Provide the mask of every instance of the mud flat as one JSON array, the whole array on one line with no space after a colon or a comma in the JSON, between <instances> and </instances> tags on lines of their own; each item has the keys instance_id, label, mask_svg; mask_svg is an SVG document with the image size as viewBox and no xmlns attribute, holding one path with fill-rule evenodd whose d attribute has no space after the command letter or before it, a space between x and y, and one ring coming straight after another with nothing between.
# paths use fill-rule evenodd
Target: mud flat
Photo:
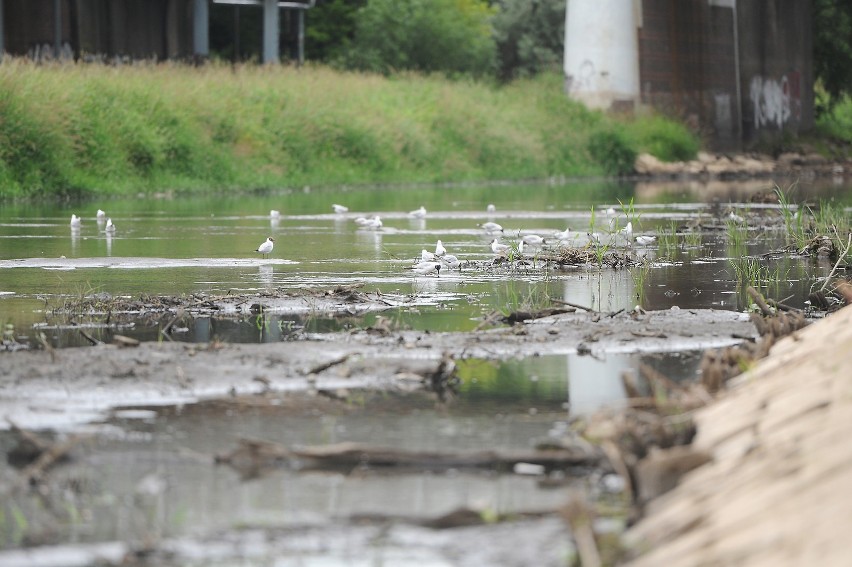
<instances>
[{"instance_id":1,"label":"mud flat","mask_svg":"<svg viewBox=\"0 0 852 567\"><path fill-rule=\"evenodd\" d=\"M848 531L852 523L852 447L847 440L852 419L852 307L847 307L828 318L796 332L776 344L769 355L748 372L729 383L730 391L696 414L697 433L692 449L709 454L710 462L688 473L674 490L648 503L645 517L625 535L629 548L638 555L629 564L635 567L663 565L849 565Z\"/></svg>"},{"instance_id":2,"label":"mud flat","mask_svg":"<svg viewBox=\"0 0 852 567\"><path fill-rule=\"evenodd\" d=\"M714 348L740 343L756 336L755 327L746 315L727 311L705 310L669 310L649 312L591 313L580 310L527 320L519 324L466 333L452 332L397 331L380 324L355 332L308 335L306 340L268 344L188 343L143 343L132 346L111 345L5 353L0 358L0 415L25 428L62 428L97 420L114 407L182 404L216 397L274 392L363 388L401 389L431 385L446 372L446 360L462 358L503 359L552 354L581 354L595 356L613 353L668 352Z\"/></svg>"}]
</instances>

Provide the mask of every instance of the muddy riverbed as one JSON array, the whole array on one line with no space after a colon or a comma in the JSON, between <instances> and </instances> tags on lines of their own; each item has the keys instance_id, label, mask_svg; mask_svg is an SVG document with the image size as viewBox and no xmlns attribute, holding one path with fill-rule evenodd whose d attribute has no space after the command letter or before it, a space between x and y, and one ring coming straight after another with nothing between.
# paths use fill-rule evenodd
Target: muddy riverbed
<instances>
[{"instance_id":1,"label":"muddy riverbed","mask_svg":"<svg viewBox=\"0 0 852 567\"><path fill-rule=\"evenodd\" d=\"M109 203L118 231L111 236L91 217L78 232L67 227L66 209L11 210L0 221L0 307L7 325L0 360L0 446L8 456L19 455L20 428L65 451L47 466L8 461L1 465L0 565L115 565L128 557L158 565L530 565L563 565L574 553L572 501L596 507L595 529L604 535L620 533L631 510L625 485L600 447L580 437L578 424L600 409L629 406L625 385L652 371L680 385L695 381L704 351L757 341L742 277L743 258L767 267L752 283L784 305L819 318L839 301L829 293L814 294L828 274L837 275L834 258L791 247L781 207L748 198L767 189L730 189L737 200L681 203L689 193L636 203L632 187L545 186L537 188L458 188L451 203L430 188L399 192L376 191L306 192L223 201ZM459 261L436 274L411 269L439 240ZM268 260L250 251L272 233L277 251ZM356 218L376 214L384 218L379 230L358 227ZM518 251L519 239L538 234L550 242ZM352 213L328 214L331 202L347 202ZM813 199L850 194L838 189L820 189ZM512 248L496 254L489 245L495 237ZM430 210L424 218L408 214L423 203ZM485 232L485 222L501 223L499 235ZM656 237L652 243L638 244L639 235Z\"/></svg>"}]
</instances>

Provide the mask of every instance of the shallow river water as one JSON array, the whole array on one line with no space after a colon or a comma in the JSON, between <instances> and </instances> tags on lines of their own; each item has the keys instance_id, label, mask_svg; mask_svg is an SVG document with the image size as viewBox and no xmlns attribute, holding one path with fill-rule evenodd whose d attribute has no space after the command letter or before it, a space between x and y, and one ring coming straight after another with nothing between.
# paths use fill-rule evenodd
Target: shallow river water
<instances>
[{"instance_id":1,"label":"shallow river water","mask_svg":"<svg viewBox=\"0 0 852 567\"><path fill-rule=\"evenodd\" d=\"M98 293L118 296L253 293L273 289L327 288L357 284L364 290L406 296L411 304L380 313L401 327L427 331L472 331L488 313L556 299L607 312L623 310L708 309L741 311L747 307L730 259L761 255L788 245L774 206L751 201L755 194L771 194L771 181L711 186L593 183L540 183L521 185L296 190L273 195L182 199L131 199L63 205L9 205L0 211L0 320L25 342L41 332L54 348L89 344L53 310L67 300ZM0 509L0 565L90 564L84 544L114 543L94 550L103 557L167 539L174 548L176 565L433 565L522 564L558 565L571 552L567 543L529 551L530 532L520 540L497 530L446 537L408 523L381 528L352 518L381 516L424 521L463 507L497 515L552 510L563 495L533 476L468 471L346 474L283 469L250 481L225 467L211 465L210 456L231 449L240 437L267 439L289 446L355 441L384 446L430 450L523 449L566 432L570 419L623 399L621 375L646 362L676 380L694 378L701 353L676 351L603 356L547 355L516 360L459 362L460 393L444 405L422 395L365 394L359 403L335 409L282 402L253 407L227 400L174 407L117 409L109 419L72 430L93 435L72 463L56 470L51 511L31 495L5 499ZM576 247L585 245L593 230L627 253L650 260L647 268L601 269L481 268L491 258L491 238L478 225L487 221L502 224L505 244L531 233L552 239L553 232L571 229ZM377 314L343 317L274 314L198 318L171 338L185 341L274 342L375 324ZM783 255L762 260L779 276L765 291L801 308L814 282L832 266L809 259ZM96 323L103 317L77 321L102 341L117 332L144 340L163 340L158 331L169 318L140 320L118 329ZM423 249L433 250L437 239L463 263L460 270L443 270L439 277L416 275L410 268ZM793 200L852 202L849 185L799 183ZM580 476L559 485L595 494L617 489L612 480ZM609 227L622 228L631 218L635 235L658 235L658 242L645 246L607 235ZM11 551L32 544L72 544L83 554L80 563L68 563L68 549L44 547L44 557ZM731 212L747 218L746 241L733 244L724 225ZM358 228L356 217L380 215L384 225L378 230ZM253 251L268 235L276 239L269 260ZM118 229L109 235L94 214L103 208ZM497 555L491 557L459 545L461 536ZM543 520L536 533L559 534L561 528ZM72 212L83 217L80 229L68 227ZM0 432L0 448L10 449L12 436ZM332 202L349 206L347 214L332 213ZM412 218L407 212L425 206L426 218ZM7 481L15 472L3 462L0 470ZM51 563L51 550L67 560ZM685 229L700 218L701 229Z\"/></svg>"}]
</instances>

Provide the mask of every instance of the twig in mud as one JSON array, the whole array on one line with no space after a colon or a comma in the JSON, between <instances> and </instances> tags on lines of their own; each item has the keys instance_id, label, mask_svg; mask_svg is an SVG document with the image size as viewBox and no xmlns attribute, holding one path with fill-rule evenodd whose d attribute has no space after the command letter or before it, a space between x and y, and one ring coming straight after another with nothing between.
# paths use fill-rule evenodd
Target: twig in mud
<instances>
[{"instance_id":1,"label":"twig in mud","mask_svg":"<svg viewBox=\"0 0 852 567\"><path fill-rule=\"evenodd\" d=\"M102 342L95 338L84 330L85 329L78 329L78 330L82 336L94 346L101 344L101 343Z\"/></svg>"},{"instance_id":2,"label":"twig in mud","mask_svg":"<svg viewBox=\"0 0 852 567\"><path fill-rule=\"evenodd\" d=\"M838 259L826 278L826 279L819 291L823 292L830 282L834 276L834 274L840 264L844 259L849 252L852 247L852 232L850 232L847 242L846 248L838 255ZM840 238L835 226L834 230L836 235Z\"/></svg>"},{"instance_id":3,"label":"twig in mud","mask_svg":"<svg viewBox=\"0 0 852 567\"><path fill-rule=\"evenodd\" d=\"M305 372L305 375L318 374L332 367L345 362L349 358L358 353L348 353L336 359L318 365L310 369Z\"/></svg>"},{"instance_id":4,"label":"twig in mud","mask_svg":"<svg viewBox=\"0 0 852 567\"><path fill-rule=\"evenodd\" d=\"M56 361L56 353L54 348L49 344L45 335L43 332L39 331L36 335L37 341L47 350L50 355L52 363Z\"/></svg>"},{"instance_id":5,"label":"twig in mud","mask_svg":"<svg viewBox=\"0 0 852 567\"><path fill-rule=\"evenodd\" d=\"M601 567L602 562L593 527L594 517L593 511L582 496L573 495L562 509L562 515L570 527L580 560L580 564L584 567Z\"/></svg>"},{"instance_id":6,"label":"twig in mud","mask_svg":"<svg viewBox=\"0 0 852 567\"><path fill-rule=\"evenodd\" d=\"M746 290L749 296L753 299L760 309L764 316L769 317L774 314L772 310L766 302L762 295L754 288L752 286L748 286Z\"/></svg>"},{"instance_id":7,"label":"twig in mud","mask_svg":"<svg viewBox=\"0 0 852 567\"><path fill-rule=\"evenodd\" d=\"M587 312L594 312L595 310L588 307L584 306L578 304L557 299L551 298L551 302L572 307L583 310Z\"/></svg>"}]
</instances>

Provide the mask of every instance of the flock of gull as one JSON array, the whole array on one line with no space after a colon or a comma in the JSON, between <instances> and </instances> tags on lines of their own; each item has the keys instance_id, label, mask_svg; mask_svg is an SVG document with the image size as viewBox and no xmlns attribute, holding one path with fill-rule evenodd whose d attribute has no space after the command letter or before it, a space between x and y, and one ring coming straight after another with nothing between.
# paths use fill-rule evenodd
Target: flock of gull
<instances>
[{"instance_id":1,"label":"flock of gull","mask_svg":"<svg viewBox=\"0 0 852 567\"><path fill-rule=\"evenodd\" d=\"M505 257L512 253L522 256L525 250L539 250L546 245L548 240L563 243L570 242L574 244L579 236L585 241L585 245L597 246L602 244L602 235L596 232L589 232L584 235L570 230L556 231L547 239L537 234L518 234L518 239L514 246L501 242L500 238L505 232L501 225L491 220L477 225L486 235L491 236L490 249L496 258ZM459 268L462 262L456 256L448 253L441 240L437 240L434 252L423 249L412 269L418 275L439 275L441 270ZM632 221L628 222L624 227L616 230L617 222L617 214L614 208L608 208L603 212L609 220L610 234L623 239L630 245L634 240ZM358 216L353 220L360 229L369 230L381 230L383 225L380 215L369 216ZM99 226L104 225L103 231L109 236L115 233L116 227L103 210L98 209L96 219ZM267 257L272 253L274 246L274 238L270 236L256 248L255 252ZM651 245L657 240L655 235L637 235L634 241L641 246ZM412 219L425 219L427 215L426 207L422 206L409 212L408 217ZM70 223L72 231L78 231L82 224L82 218L72 213ZM335 214L342 215L350 211L347 206L333 203L332 209ZM270 219L279 220L282 214L277 210L270 210ZM489 213L495 213L496 207L490 203L485 210Z\"/></svg>"},{"instance_id":2,"label":"flock of gull","mask_svg":"<svg viewBox=\"0 0 852 567\"><path fill-rule=\"evenodd\" d=\"M96 221L99 226L105 223L104 232L108 235L115 234L116 228L112 221L112 219L106 216L106 213L102 210L98 208L96 215ZM79 230L82 225L82 218L74 214L71 215L70 226L72 231Z\"/></svg>"},{"instance_id":3,"label":"flock of gull","mask_svg":"<svg viewBox=\"0 0 852 567\"><path fill-rule=\"evenodd\" d=\"M514 246L500 241L501 235L505 234L504 228L496 222L488 221L477 225L485 234L491 237L490 248L496 258L505 258L511 253L521 258L526 250L538 251L550 241L556 241L560 243L575 243L582 235L567 228L561 231L556 231L548 238L535 234L518 234L518 239ZM442 269L451 269L460 268L462 263L455 255L449 254L441 239L436 241L434 253L424 249L411 268L415 274L438 276ZM632 221L622 228L615 231L617 214L614 208L609 208L604 212L609 221L610 233L616 237L625 239L628 245L632 243L634 239ZM360 230L382 230L383 222L379 215L355 217L354 221ZM603 242L600 233L585 233L585 245L598 246ZM657 240L655 235L637 235L634 240L640 247L652 244ZM256 252L266 255L272 252L274 239L270 237L257 248ZM426 207L422 206L406 214L411 219L425 219L427 215ZM350 212L347 206L332 203L332 209L335 214L342 215ZM280 211L270 210L270 218L275 221L281 217ZM495 205L489 204L485 210L489 213L494 213L496 209Z\"/></svg>"}]
</instances>

